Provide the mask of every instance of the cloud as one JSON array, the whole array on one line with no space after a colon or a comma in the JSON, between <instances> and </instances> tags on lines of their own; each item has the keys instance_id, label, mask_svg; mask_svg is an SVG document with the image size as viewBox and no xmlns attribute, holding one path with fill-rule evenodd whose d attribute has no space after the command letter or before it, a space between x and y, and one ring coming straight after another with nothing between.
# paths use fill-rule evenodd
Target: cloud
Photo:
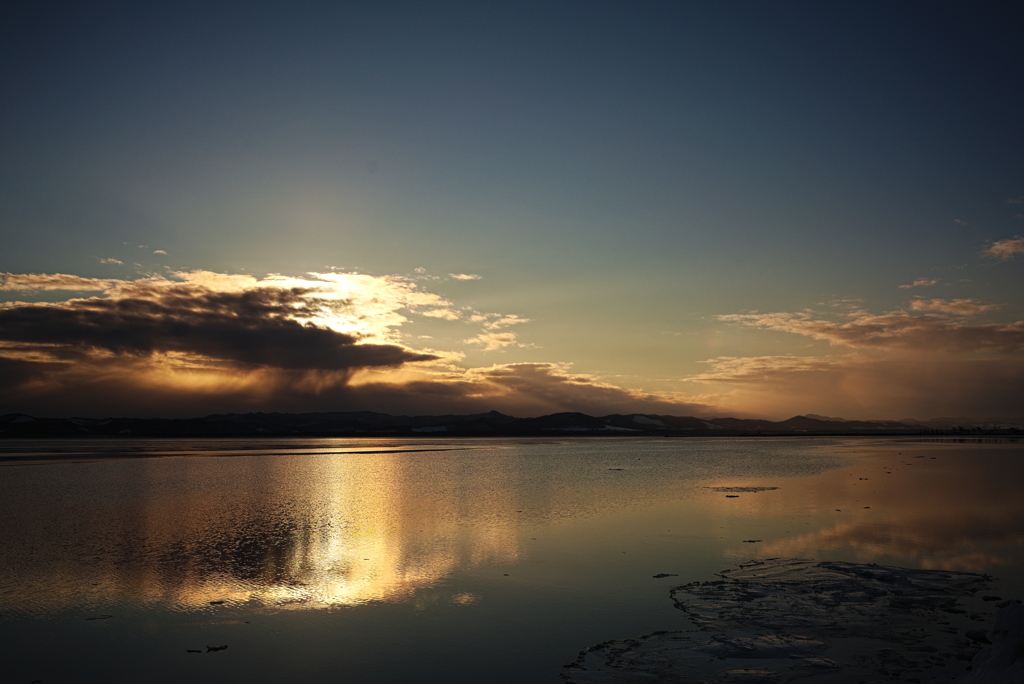
<instances>
[{"instance_id":1,"label":"cloud","mask_svg":"<svg viewBox=\"0 0 1024 684\"><path fill-rule=\"evenodd\" d=\"M1024 321L1006 323L969 324L947 315L935 314L912 315L902 312L876 315L865 312L852 313L847 320L839 322L814 318L812 313L795 313L741 314L721 315L717 319L749 327L787 332L829 342L834 345L857 348L898 349L928 351L976 352L999 352L1016 353L1024 350ZM942 302L945 300L927 300L927 302ZM950 306L956 307L961 305L946 302ZM953 300L961 302L975 300Z\"/></svg>"},{"instance_id":2,"label":"cloud","mask_svg":"<svg viewBox=\"0 0 1024 684\"><path fill-rule=\"evenodd\" d=\"M1019 196L1019 197L1007 199L1006 202L1008 204L1015 205L1019 205L1024 204L1024 196Z\"/></svg>"},{"instance_id":3,"label":"cloud","mask_svg":"<svg viewBox=\"0 0 1024 684\"><path fill-rule=\"evenodd\" d=\"M428 317L446 320L458 320L462 317L458 312L452 309L442 308L437 309L429 309L421 311L421 315Z\"/></svg>"},{"instance_id":4,"label":"cloud","mask_svg":"<svg viewBox=\"0 0 1024 684\"><path fill-rule=\"evenodd\" d=\"M959 226L964 227L969 227L970 225L969 223L958 218L954 218L956 219L953 219L953 223Z\"/></svg>"},{"instance_id":5,"label":"cloud","mask_svg":"<svg viewBox=\"0 0 1024 684\"><path fill-rule=\"evenodd\" d=\"M36 379L40 374L51 370L58 365L23 359L0 356L0 385L6 388L17 388Z\"/></svg>"},{"instance_id":6,"label":"cloud","mask_svg":"<svg viewBox=\"0 0 1024 684\"><path fill-rule=\"evenodd\" d=\"M920 278L916 278L912 283L898 286L902 289L909 289L919 287L929 287L938 284L938 279Z\"/></svg>"},{"instance_id":7,"label":"cloud","mask_svg":"<svg viewBox=\"0 0 1024 684\"><path fill-rule=\"evenodd\" d=\"M452 273L448 276L455 280L464 280L462 281L471 280L478 280L482 279L482 276L475 274L456 274Z\"/></svg>"},{"instance_id":8,"label":"cloud","mask_svg":"<svg viewBox=\"0 0 1024 684\"><path fill-rule=\"evenodd\" d=\"M100 258L100 262L104 264L110 264L123 265L124 262L115 258Z\"/></svg>"},{"instance_id":9,"label":"cloud","mask_svg":"<svg viewBox=\"0 0 1024 684\"><path fill-rule=\"evenodd\" d=\"M927 311L933 311L961 316L972 316L984 312L998 310L1001 306L994 304L985 304L975 299L961 299L947 300L935 298L931 299L915 298L910 303L911 310L920 312Z\"/></svg>"},{"instance_id":10,"label":"cloud","mask_svg":"<svg viewBox=\"0 0 1024 684\"><path fill-rule=\"evenodd\" d=\"M192 416L218 412L273 411L373 410L395 413L473 413L496 409L523 416L571 410L597 414L617 412L708 413L709 405L679 399L676 395L639 392L608 384L594 377L570 373L566 365L538 363L464 368L464 353L457 349L413 349L401 340L423 339L413 325L428 319L460 320L482 331L468 342L492 350L524 345L507 328L528 321L518 315L473 312L423 289L410 278L346 273L315 273L299 278L273 274L262 277L197 270L131 280L86 278L63 274L2 274L0 288L46 299L62 290L74 295L61 301L6 302L0 310L0 413L20 411L42 415L77 415Z\"/></svg>"},{"instance_id":11,"label":"cloud","mask_svg":"<svg viewBox=\"0 0 1024 684\"><path fill-rule=\"evenodd\" d=\"M484 323L484 327L489 330L494 330L510 326L529 322L529 319L514 315L489 314L495 320L489 320Z\"/></svg>"},{"instance_id":12,"label":"cloud","mask_svg":"<svg viewBox=\"0 0 1024 684\"><path fill-rule=\"evenodd\" d=\"M369 410L408 415L469 414L495 410L525 418L563 411L578 411L594 415L637 412L680 415L709 414L716 409L706 404L677 400L674 396L635 391L604 383L593 377L571 373L565 365L544 363L498 365L485 368L432 371L424 367L409 367L392 371L381 368L364 368L353 373L341 373L261 367L225 373L216 368L196 367L183 374L179 368L162 368L142 359L117 359L104 366L82 367L5 359L0 355L0 380L19 392L0 394L0 413L17 411L46 416L199 416L214 413L258 411L354 411Z\"/></svg>"},{"instance_id":13,"label":"cloud","mask_svg":"<svg viewBox=\"0 0 1024 684\"><path fill-rule=\"evenodd\" d=\"M237 365L336 370L372 366L393 366L412 361L430 360L437 357L413 352L394 345L358 344L359 337L293 319L295 313L308 313L305 289L276 290L265 288L238 293L205 291L197 287L181 286L162 290L157 297L135 297L78 299L55 305L24 305L0 310L0 341L45 346L55 358L70 352L103 351L119 356L146 356L175 353Z\"/></svg>"},{"instance_id":14,"label":"cloud","mask_svg":"<svg viewBox=\"0 0 1024 684\"><path fill-rule=\"evenodd\" d=\"M153 253L156 254L167 255L167 253L165 250L159 249L158 250L154 250Z\"/></svg>"},{"instance_id":15,"label":"cloud","mask_svg":"<svg viewBox=\"0 0 1024 684\"><path fill-rule=\"evenodd\" d=\"M493 351L512 346L521 347L527 347L532 345L519 343L517 334L507 331L500 331L504 328L529 322L529 319L515 315L507 315L492 313L484 313L474 312L469 317L470 322L480 324L484 331L479 334L463 340L464 344L480 345L484 347L483 351Z\"/></svg>"},{"instance_id":16,"label":"cloud","mask_svg":"<svg viewBox=\"0 0 1024 684\"><path fill-rule=\"evenodd\" d=\"M511 315L474 313L469 319L473 322L480 323L484 329L483 333L462 341L467 344L478 344L484 346L484 351L492 351L511 346L524 347L530 346L518 342L518 337L516 333L506 331L502 332L496 332L504 328L529 322L529 319L515 315Z\"/></svg>"},{"instance_id":17,"label":"cloud","mask_svg":"<svg viewBox=\"0 0 1024 684\"><path fill-rule=\"evenodd\" d=\"M983 419L1024 417L1024 398L1019 389L1024 379L1024 321L994 323L973 321L971 317L1000 308L974 299L913 299L907 311L879 314L861 310L827 318L815 311L723 315L718 319L746 327L789 333L828 342L832 348L815 355L738 356L720 357L707 361L708 369L688 379L720 389L717 400L750 414L782 418L808 412L862 419L885 418L963 416Z\"/></svg>"},{"instance_id":18,"label":"cloud","mask_svg":"<svg viewBox=\"0 0 1024 684\"><path fill-rule=\"evenodd\" d=\"M782 356L736 357L719 357L704 361L712 367L706 372L692 376L688 380L700 382L735 382L744 383L779 374L807 373L829 371L836 369L841 362L833 359L784 355Z\"/></svg>"},{"instance_id":19,"label":"cloud","mask_svg":"<svg viewBox=\"0 0 1024 684\"><path fill-rule=\"evenodd\" d=\"M991 418L1019 418L1024 415L1024 400L1020 392L1024 377L1024 357L972 358L949 354L929 354L906 352L883 354L856 352L832 357L783 357L719 358L708 361L709 369L691 379L724 390L717 400L748 414L779 419L810 412L853 419L958 417Z\"/></svg>"},{"instance_id":20,"label":"cloud","mask_svg":"<svg viewBox=\"0 0 1024 684\"><path fill-rule=\"evenodd\" d=\"M252 276L193 271L136 280L98 279L61 274L0 274L0 289L23 292L95 292L98 296L53 302L7 302L0 310L0 366L10 410L24 400L39 406L76 405L82 413L105 403L123 413L154 403L149 398L207 397L213 403L232 396L242 407L251 403L235 392L247 392L251 397L267 399L275 392L314 396L332 387L344 387L354 373L366 368L396 368L407 364L440 361L443 356L398 344L395 330L412 316L449 306L447 301L401 278L340 274L316 274L300 279L274 275L259 279ZM75 403L75 397L92 396L95 404Z\"/></svg>"},{"instance_id":21,"label":"cloud","mask_svg":"<svg viewBox=\"0 0 1024 684\"><path fill-rule=\"evenodd\" d=\"M120 281L109 279L101 279L89 278L66 274L24 274L0 273L0 291L14 291L23 292L46 291L104 292L117 285Z\"/></svg>"},{"instance_id":22,"label":"cloud","mask_svg":"<svg viewBox=\"0 0 1024 684\"><path fill-rule=\"evenodd\" d=\"M984 250L984 254L1002 260L1008 260L1020 255L1024 254L1024 237L1016 236L1014 238L997 241Z\"/></svg>"},{"instance_id":23,"label":"cloud","mask_svg":"<svg viewBox=\"0 0 1024 684\"><path fill-rule=\"evenodd\" d=\"M479 344L484 346L484 351L494 351L509 346L518 345L517 334L509 332L501 333L483 333L463 341L468 344Z\"/></svg>"},{"instance_id":24,"label":"cloud","mask_svg":"<svg viewBox=\"0 0 1024 684\"><path fill-rule=\"evenodd\" d=\"M399 383L376 382L376 371L365 371L356 376L350 389L365 405L380 406L411 413L437 413L440 405L455 413L469 413L494 409L516 416L535 416L564 411L577 411L597 416L615 413L644 413L680 415L707 415L717 409L707 404L678 399L674 396L630 390L607 383L589 375L572 373L566 364L542 363L518 363L471 369L454 373L433 375L420 371L413 371L419 376Z\"/></svg>"}]
</instances>

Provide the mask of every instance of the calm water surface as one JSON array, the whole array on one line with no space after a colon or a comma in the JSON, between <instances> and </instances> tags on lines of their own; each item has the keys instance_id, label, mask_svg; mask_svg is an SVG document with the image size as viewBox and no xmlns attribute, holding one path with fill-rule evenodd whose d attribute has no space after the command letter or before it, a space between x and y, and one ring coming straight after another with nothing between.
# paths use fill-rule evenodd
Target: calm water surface
<instances>
[{"instance_id":1,"label":"calm water surface","mask_svg":"<svg viewBox=\"0 0 1024 684\"><path fill-rule=\"evenodd\" d=\"M1024 444L1012 441L764 439L600 439L557 440L105 440L0 442L0 644L4 682L461 682L556 683L560 666L592 643L690 625L668 598L668 590L751 558L783 556L989 572L1002 596L1024 598L1024 511Z\"/></svg>"}]
</instances>

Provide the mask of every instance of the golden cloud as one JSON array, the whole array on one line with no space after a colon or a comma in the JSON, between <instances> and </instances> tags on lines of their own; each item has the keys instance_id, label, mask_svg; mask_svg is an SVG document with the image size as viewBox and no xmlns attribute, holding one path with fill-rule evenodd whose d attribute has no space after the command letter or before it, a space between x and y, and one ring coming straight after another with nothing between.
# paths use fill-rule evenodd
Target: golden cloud
<instances>
[{"instance_id":1,"label":"golden cloud","mask_svg":"<svg viewBox=\"0 0 1024 684\"><path fill-rule=\"evenodd\" d=\"M42 415L200 415L213 412L258 411L373 410L416 413L506 411L525 416L567 410L602 413L648 409L668 413L704 412L706 406L616 387L551 364L527 364L465 369L457 365L465 356L460 350L411 349L403 339L424 339L400 330L415 319L443 326L449 321L478 327L479 334L463 342L482 345L485 352L522 345L508 327L528 320L515 315L475 312L424 290L412 278L344 273L313 273L299 279L276 274L261 277L197 270L130 280L84 278L59 274L4 274L3 288L31 293L44 291L97 292L97 296L52 302L8 302L0 310L0 383L10 390L0 401L0 411L33 412Z\"/></svg>"},{"instance_id":2,"label":"golden cloud","mask_svg":"<svg viewBox=\"0 0 1024 684\"><path fill-rule=\"evenodd\" d=\"M902 289L909 289L919 287L928 287L936 285L939 281L937 279L923 278L917 278L911 283L898 286Z\"/></svg>"},{"instance_id":3,"label":"golden cloud","mask_svg":"<svg viewBox=\"0 0 1024 684\"><path fill-rule=\"evenodd\" d=\"M103 292L109 289L121 281L106 279L87 278L68 274L24 274L0 273L0 291L34 292L39 291Z\"/></svg>"},{"instance_id":4,"label":"golden cloud","mask_svg":"<svg viewBox=\"0 0 1024 684\"><path fill-rule=\"evenodd\" d=\"M1001 306L994 304L984 304L978 300L969 298L949 300L936 298L926 299L918 297L910 301L910 309L917 312L932 311L961 316L971 316L990 311L998 310Z\"/></svg>"},{"instance_id":5,"label":"golden cloud","mask_svg":"<svg viewBox=\"0 0 1024 684\"><path fill-rule=\"evenodd\" d=\"M969 318L1001 308L972 299L914 298L906 311L876 314L861 309L830 317L811 311L721 315L717 319L750 328L785 332L829 343L834 349L815 355L733 356L710 359L707 370L687 379L723 389L718 401L750 414L783 418L803 411L863 419L954 416L1019 419L1024 416L1024 402L1018 389L1024 382L1024 321L978 322Z\"/></svg>"},{"instance_id":6,"label":"golden cloud","mask_svg":"<svg viewBox=\"0 0 1024 684\"><path fill-rule=\"evenodd\" d=\"M902 312L884 314L854 313L846 321L838 322L815 318L812 313L733 314L717 316L718 320L734 323L749 327L788 332L846 347L869 348L911 349L925 351L976 352L988 351L1014 353L1024 350L1024 321L1006 323L968 324L947 315L934 314L912 315ZM948 308L978 311L986 305L977 304L974 300L956 300L944 303ZM927 300L925 304L942 302L946 300Z\"/></svg>"},{"instance_id":7,"label":"golden cloud","mask_svg":"<svg viewBox=\"0 0 1024 684\"><path fill-rule=\"evenodd\" d=\"M1016 236L1014 238L997 241L985 249L985 254L1002 260L1008 260L1020 255L1024 254L1024 237Z\"/></svg>"},{"instance_id":8,"label":"golden cloud","mask_svg":"<svg viewBox=\"0 0 1024 684\"><path fill-rule=\"evenodd\" d=\"M503 332L499 333L483 333L463 341L468 344L479 344L483 346L485 351L494 351L508 346L519 345L517 335L511 332Z\"/></svg>"}]
</instances>

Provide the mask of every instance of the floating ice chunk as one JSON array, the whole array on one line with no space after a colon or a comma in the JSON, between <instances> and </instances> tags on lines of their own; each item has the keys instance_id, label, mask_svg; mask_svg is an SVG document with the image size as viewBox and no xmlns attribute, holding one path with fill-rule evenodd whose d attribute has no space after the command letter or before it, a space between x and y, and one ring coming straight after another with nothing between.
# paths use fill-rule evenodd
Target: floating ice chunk
<instances>
[{"instance_id":1,"label":"floating ice chunk","mask_svg":"<svg viewBox=\"0 0 1024 684\"><path fill-rule=\"evenodd\" d=\"M694 650L721 658L755 658L762 659L785 658L802 658L818 654L827 648L824 642L806 637L785 635L734 636L722 635L715 635L708 641L695 647Z\"/></svg>"},{"instance_id":2,"label":"floating ice chunk","mask_svg":"<svg viewBox=\"0 0 1024 684\"><path fill-rule=\"evenodd\" d=\"M721 579L687 584L670 590L677 607L688 613L697 630L656 632L636 638L604 642L584 651L561 671L564 681L579 684L612 684L620 682L687 682L693 684L739 684L758 683L843 684L909 681L931 682L939 675L956 676L979 649L963 635L972 626L957 605L959 599L986 587L988 578L974 573L900 568L880 565L786 559L752 561L717 574ZM1006 606L990 636L994 644L975 659L975 678L989 672L1013 672L1010 679L976 678L956 680L956 684L1024 684L1024 660L1017 660L1024 638L1024 607L1014 604Z\"/></svg>"}]
</instances>

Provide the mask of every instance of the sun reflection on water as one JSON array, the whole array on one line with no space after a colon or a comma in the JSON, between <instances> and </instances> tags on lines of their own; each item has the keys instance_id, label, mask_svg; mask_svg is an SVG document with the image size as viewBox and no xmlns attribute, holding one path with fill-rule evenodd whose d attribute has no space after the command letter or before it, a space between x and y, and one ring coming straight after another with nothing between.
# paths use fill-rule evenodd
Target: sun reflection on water
<instances>
[{"instance_id":1,"label":"sun reflection on water","mask_svg":"<svg viewBox=\"0 0 1024 684\"><path fill-rule=\"evenodd\" d=\"M775 556L833 559L998 573L1011 572L1024 550L1024 504L1019 497L1020 448L986 452L984 468L966 451L944 451L937 447L856 453L848 466L802 476L797 471L765 466L752 441L748 457L728 442L715 442L689 463L684 456L704 443L604 443L598 446L544 445L527 457L520 451L482 448L434 452L323 453L319 444L310 444L308 454L136 459L7 468L0 514L8 524L0 527L0 612L41 616L67 610L110 611L113 606L193 612L224 604L258 611L302 610L428 600L455 606L474 606L484 600L479 588L448 580L457 575L532 561L559 563L552 558L533 558L529 538L540 527L570 531L580 553L601 554L615 533L641 539L650 533L619 512L647 507L668 516L648 524L674 531L647 551L662 564L666 554L717 553L725 560Z\"/></svg>"},{"instance_id":2,"label":"sun reflection on water","mask_svg":"<svg viewBox=\"0 0 1024 684\"><path fill-rule=\"evenodd\" d=\"M106 474L127 476L122 482L106 483L119 496L87 505L88 495L67 502L49 515L55 525L6 532L6 571L0 598L5 610L35 613L59 610L75 604L94 607L125 603L191 611L212 605L247 603L276 608L317 608L403 600L449 575L455 568L515 562L522 554L511 517L491 516L486 526L464 526L465 507L487 509L468 512L479 517L490 511L513 509L509 490L495 490L482 497L459 497L458 490L487 491L484 471L444 480L439 488L420 481L420 467L405 454L375 454L370 457L279 457L272 459L195 459L169 474L165 462L137 462ZM464 595L452 600L464 604L476 600Z\"/></svg>"}]
</instances>

